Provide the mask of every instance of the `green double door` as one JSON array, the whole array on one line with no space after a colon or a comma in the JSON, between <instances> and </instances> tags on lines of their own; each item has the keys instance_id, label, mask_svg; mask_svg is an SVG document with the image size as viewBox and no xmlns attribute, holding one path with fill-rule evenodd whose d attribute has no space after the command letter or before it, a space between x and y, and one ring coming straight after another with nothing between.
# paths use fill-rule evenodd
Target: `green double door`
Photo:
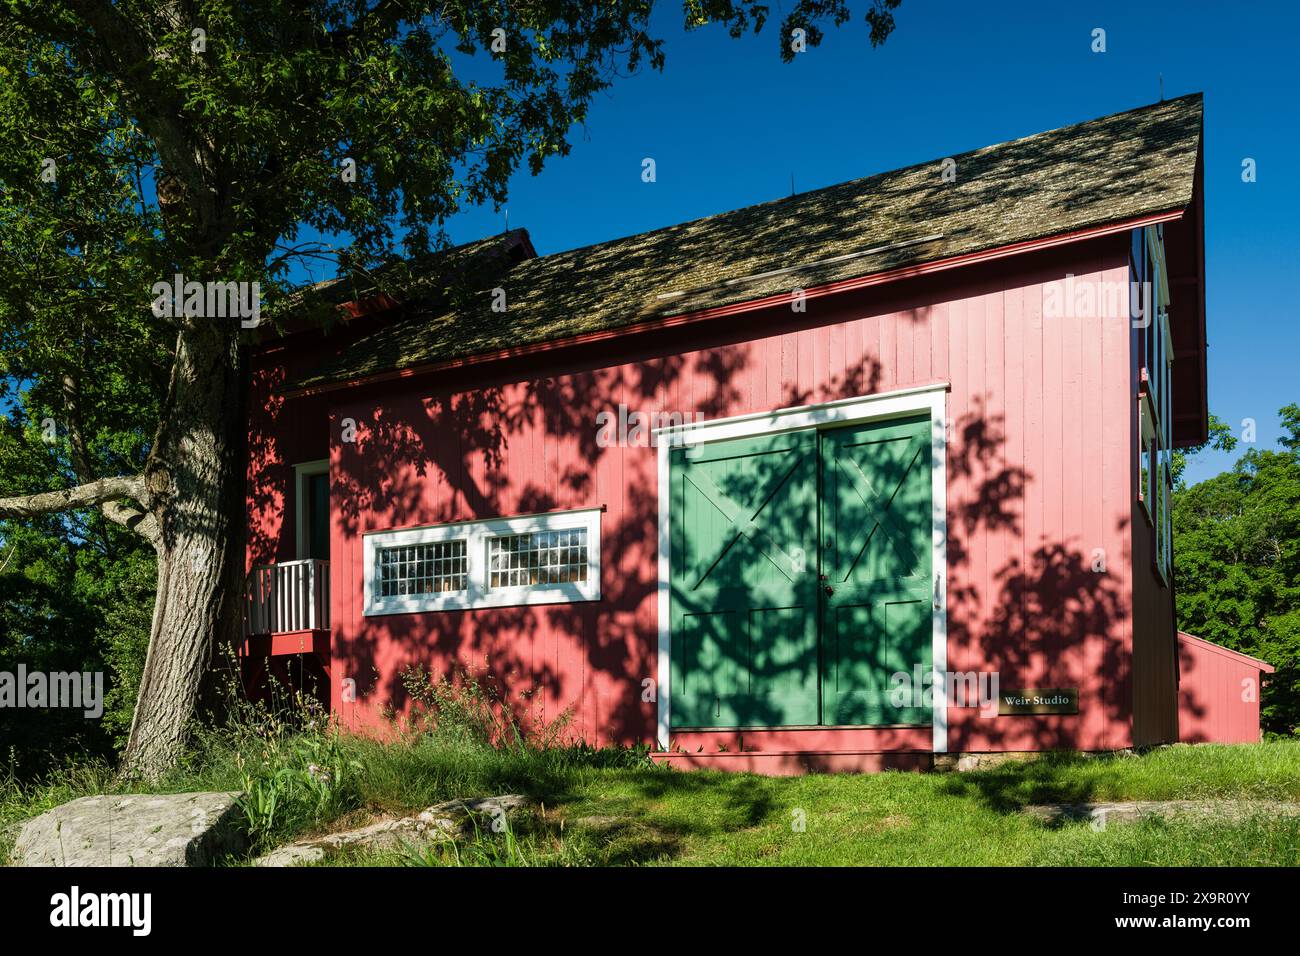
<instances>
[{"instance_id":1,"label":"green double door","mask_svg":"<svg viewBox=\"0 0 1300 956\"><path fill-rule=\"evenodd\" d=\"M791 432L676 448L670 452L672 724L673 728L929 724L930 708L891 702L892 675L931 667L931 446L929 417L925 416L831 429Z\"/></svg>"}]
</instances>

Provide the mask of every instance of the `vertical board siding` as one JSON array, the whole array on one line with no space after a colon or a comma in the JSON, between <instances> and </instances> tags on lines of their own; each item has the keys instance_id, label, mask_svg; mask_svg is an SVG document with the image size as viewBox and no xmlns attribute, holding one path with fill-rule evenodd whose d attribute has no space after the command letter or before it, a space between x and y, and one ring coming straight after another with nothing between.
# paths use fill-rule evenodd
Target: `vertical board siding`
<instances>
[{"instance_id":1,"label":"vertical board siding","mask_svg":"<svg viewBox=\"0 0 1300 956\"><path fill-rule=\"evenodd\" d=\"M1022 296L1023 321L1020 326L1022 389L1019 398L1023 409L1022 474L1044 475L1047 443L1045 432L1048 428L1044 384L1048 379L1045 371L1044 326L1041 286L1026 286ZM1043 539L1045 490L1044 481L1023 481L1024 532L1021 543L1021 561L1023 584L1019 612L1024 623L1018 649L1022 659L1024 680L1028 686L1046 686L1048 663L1044 645L1047 624L1036 611L1036 591L1031 573L1036 560L1035 554Z\"/></svg>"},{"instance_id":2,"label":"vertical board siding","mask_svg":"<svg viewBox=\"0 0 1300 956\"><path fill-rule=\"evenodd\" d=\"M1105 685L1108 705L1104 740L1109 747L1119 747L1133 742L1132 724L1133 678L1132 653L1133 638L1132 599L1134 572L1131 557L1131 519L1122 517L1131 513L1134 500L1133 484L1138 470L1138 447L1135 434L1131 431L1130 414L1134 392L1129 369L1131 320L1126 307L1124 313L1104 318L1104 334L1102 338L1098 404L1101 413L1098 429L1103 446L1096 468L1103 495L1101 514L1117 517L1115 527L1110 529L1106 547L1107 575L1115 594L1125 600L1124 614L1117 609L1121 624L1119 639L1103 647L1102 671L1112 675ZM1127 289L1128 267L1125 263L1105 271L1104 278L1111 285ZM1117 711L1131 714L1123 722L1112 719ZM1127 390L1110 385L1126 379L1130 382Z\"/></svg>"},{"instance_id":3,"label":"vertical board siding","mask_svg":"<svg viewBox=\"0 0 1300 956\"><path fill-rule=\"evenodd\" d=\"M1244 656L1222 649L1190 635L1180 633L1176 639L1182 678L1178 693L1179 739L1187 743L1258 743L1261 738L1259 715L1260 682L1264 675L1260 663Z\"/></svg>"},{"instance_id":4,"label":"vertical board siding","mask_svg":"<svg viewBox=\"0 0 1300 956\"><path fill-rule=\"evenodd\" d=\"M1126 640L1144 632L1157 601L1149 594L1133 607L1131 566L1148 558L1132 531L1134 486L1131 341L1125 324L1044 315L1044 284L1065 276L1112 279L1122 271L1124 250L1110 241L1078 245L988 269L968 268L893 286L809 300L806 315L776 307L710 326L603 346L603 356L577 351L327 394L332 421L351 416L360 426L356 445L332 444L334 705L353 726L378 726L382 709L406 704L399 673L412 664L441 673L466 664L491 677L510 706L551 723L568 714L567 735L599 745L654 740L657 666L656 545L657 471L654 447L598 447L596 416L602 411L703 413L711 419L948 381L949 668L958 672L997 672L1002 688L1079 686L1081 715L983 718L973 709L949 708L950 750L1099 749L1132 744L1133 703ZM602 505L602 600L598 603L362 617L361 535L368 531ZM928 741L928 734L818 731L891 746ZM358 704L342 705L337 685L344 676L357 680ZM1094 548L1106 554L1106 573L1091 571Z\"/></svg>"},{"instance_id":5,"label":"vertical board siding","mask_svg":"<svg viewBox=\"0 0 1300 956\"><path fill-rule=\"evenodd\" d=\"M1028 629L1026 594L1028 550L1025 518L1026 492L1024 479L1026 432L1025 369L1026 358L1031 350L1026 339L1028 305L1034 298L1037 286L1007 289L1002 320L1002 335L999 343L1003 376L1002 394L1005 408L1005 440L1002 445L1002 469L1007 486L1020 493L1010 495L1005 510L1008 519L998 533L1000 551L1006 555L1006 567L1003 575L1006 597L1002 609L1004 623L1001 629L1007 661L1030 687L1024 636Z\"/></svg>"}]
</instances>

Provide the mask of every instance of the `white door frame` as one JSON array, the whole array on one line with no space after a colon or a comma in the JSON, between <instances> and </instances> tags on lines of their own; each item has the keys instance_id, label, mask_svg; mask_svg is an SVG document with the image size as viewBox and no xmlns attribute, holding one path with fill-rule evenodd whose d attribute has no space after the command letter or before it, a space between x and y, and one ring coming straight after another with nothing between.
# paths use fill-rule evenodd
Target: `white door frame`
<instances>
[{"instance_id":1,"label":"white door frame","mask_svg":"<svg viewBox=\"0 0 1300 956\"><path fill-rule=\"evenodd\" d=\"M294 464L295 530L295 553L298 559L307 559L307 536L305 523L308 518L305 507L305 477L329 473L329 459L323 459Z\"/></svg>"},{"instance_id":2,"label":"white door frame","mask_svg":"<svg viewBox=\"0 0 1300 956\"><path fill-rule=\"evenodd\" d=\"M810 405L661 428L653 432L658 454L658 561L657 576L658 652L656 697L658 706L657 733L659 749L669 748L671 725L670 509L670 449L674 447L813 428L821 429L894 418L927 411L931 419L932 557L933 588L932 619L933 719L932 744L934 753L947 753L947 718L946 681L941 678L947 671L946 576L946 397L950 385L945 382Z\"/></svg>"}]
</instances>

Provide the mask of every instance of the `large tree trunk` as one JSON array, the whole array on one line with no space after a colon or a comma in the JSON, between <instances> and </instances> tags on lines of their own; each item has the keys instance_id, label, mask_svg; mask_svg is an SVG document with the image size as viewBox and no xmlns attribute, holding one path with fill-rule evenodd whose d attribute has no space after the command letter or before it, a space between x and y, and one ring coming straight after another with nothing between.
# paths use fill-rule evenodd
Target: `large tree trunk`
<instances>
[{"instance_id":1,"label":"large tree trunk","mask_svg":"<svg viewBox=\"0 0 1300 956\"><path fill-rule=\"evenodd\" d=\"M185 742L204 678L211 668L217 642L236 640L241 626L243 556L240 551L242 514L240 453L243 441L240 353L232 329L221 319L180 332L164 421L146 476L153 512L159 524L157 595L147 656L121 771L153 780L173 766Z\"/></svg>"}]
</instances>

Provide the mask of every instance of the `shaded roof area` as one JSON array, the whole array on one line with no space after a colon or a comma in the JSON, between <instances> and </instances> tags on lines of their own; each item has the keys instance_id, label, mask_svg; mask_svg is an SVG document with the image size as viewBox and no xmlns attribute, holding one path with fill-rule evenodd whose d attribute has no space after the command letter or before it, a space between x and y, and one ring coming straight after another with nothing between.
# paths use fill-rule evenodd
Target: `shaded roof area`
<instances>
[{"instance_id":1,"label":"shaded roof area","mask_svg":"<svg viewBox=\"0 0 1300 956\"><path fill-rule=\"evenodd\" d=\"M424 299L403 296L407 317L356 342L339 357L292 384L304 388L437 363L721 307L858 277L1187 207L1192 201L1201 129L1202 97L1194 94L953 156L956 182L945 182L940 159L629 237L540 257L504 260L502 269L458 283L458 289ZM494 286L505 290L506 311L492 311Z\"/></svg>"},{"instance_id":2,"label":"shaded roof area","mask_svg":"<svg viewBox=\"0 0 1300 956\"><path fill-rule=\"evenodd\" d=\"M525 258L536 258L536 253L525 230L516 228L505 233L454 246L433 250L423 257L392 261L368 271L354 269L345 275L299 287L276 306L274 317L279 328L268 328L262 339L309 328L332 325L339 317L339 311L354 318L379 311L387 311L407 303L417 308L444 311L452 305L451 294L495 282L514 264Z\"/></svg>"}]
</instances>

